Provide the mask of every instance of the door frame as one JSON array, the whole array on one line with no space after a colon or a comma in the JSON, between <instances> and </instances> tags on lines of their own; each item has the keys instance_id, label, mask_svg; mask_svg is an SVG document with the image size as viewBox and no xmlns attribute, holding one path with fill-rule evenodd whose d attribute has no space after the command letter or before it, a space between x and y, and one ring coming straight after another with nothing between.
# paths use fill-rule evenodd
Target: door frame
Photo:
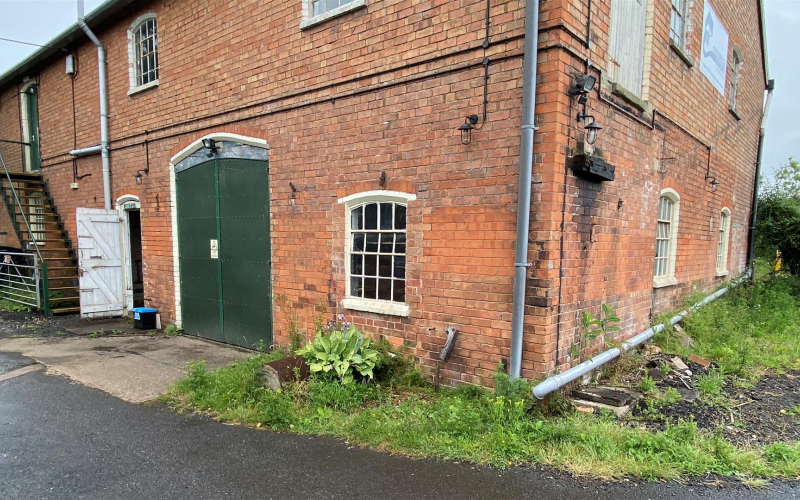
<instances>
[{"instance_id":1,"label":"door frame","mask_svg":"<svg viewBox=\"0 0 800 500\"><path fill-rule=\"evenodd\" d=\"M257 159L269 160L269 146L267 141L261 138L225 132L213 132L196 139L171 157L169 165L170 185L170 209L173 252L173 272L175 315L174 324L179 327L183 326L182 319L180 273L179 259L180 255L178 237L177 188L176 177L177 171L182 171L181 164L193 160L193 155L204 148L203 140L212 139L221 145L225 141L238 144L242 146L256 148L260 151L251 158L233 151L229 152L223 147L215 153L208 154L204 153L194 163L205 162L212 158L224 158ZM272 285L270 282L269 287L270 301L272 301ZM272 235L272 217L270 217L270 226L269 231ZM268 195L272 199L271 182Z\"/></svg>"},{"instance_id":2,"label":"door frame","mask_svg":"<svg viewBox=\"0 0 800 500\"><path fill-rule=\"evenodd\" d=\"M23 149L24 155L23 172L40 172L40 166L38 103L38 82L34 81L30 81L20 89L20 111L22 130L22 141L28 143ZM31 116L31 100L36 99L36 107L34 116ZM35 120L36 129L35 134L31 129L32 120Z\"/></svg>"},{"instance_id":3,"label":"door frame","mask_svg":"<svg viewBox=\"0 0 800 500\"><path fill-rule=\"evenodd\" d=\"M137 209L140 213L140 221L141 219L141 204L138 196L130 194L126 194L117 198L115 206L120 215L120 223L122 227L120 232L122 248L121 256L122 258L123 280L123 306L125 315L131 313L134 307L133 292L133 274L130 241L130 228L129 211ZM135 208L124 206L131 203L135 203Z\"/></svg>"}]
</instances>

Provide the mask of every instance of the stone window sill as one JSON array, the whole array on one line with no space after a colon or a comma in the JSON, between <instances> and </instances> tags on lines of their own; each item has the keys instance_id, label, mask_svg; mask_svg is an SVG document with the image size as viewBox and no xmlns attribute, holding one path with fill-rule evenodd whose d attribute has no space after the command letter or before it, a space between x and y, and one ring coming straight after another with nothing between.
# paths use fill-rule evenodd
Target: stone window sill
<instances>
[{"instance_id":1,"label":"stone window sill","mask_svg":"<svg viewBox=\"0 0 800 500\"><path fill-rule=\"evenodd\" d=\"M694 67L695 64L691 57L686 53L685 49L681 47L677 44L671 39L669 41L670 46L675 53L679 56L686 65L690 68Z\"/></svg>"},{"instance_id":2,"label":"stone window sill","mask_svg":"<svg viewBox=\"0 0 800 500\"><path fill-rule=\"evenodd\" d=\"M632 92L617 83L611 83L611 93L632 105L640 111L649 114L650 104L646 101L637 96Z\"/></svg>"},{"instance_id":3,"label":"stone window sill","mask_svg":"<svg viewBox=\"0 0 800 500\"><path fill-rule=\"evenodd\" d=\"M130 89L127 94L130 96L138 93L158 86L160 80L156 79L156 80L150 82L146 84L136 87Z\"/></svg>"},{"instance_id":4,"label":"stone window sill","mask_svg":"<svg viewBox=\"0 0 800 500\"><path fill-rule=\"evenodd\" d=\"M654 277L653 284L653 288L662 288L670 286L676 285L678 282L677 278L673 276L668 277Z\"/></svg>"},{"instance_id":5,"label":"stone window sill","mask_svg":"<svg viewBox=\"0 0 800 500\"><path fill-rule=\"evenodd\" d=\"M742 119L740 115L735 109L729 108L729 112L738 120L740 120Z\"/></svg>"},{"instance_id":6,"label":"stone window sill","mask_svg":"<svg viewBox=\"0 0 800 500\"><path fill-rule=\"evenodd\" d=\"M349 297L342 300L341 306L346 309L389 315L393 316L408 317L410 313L410 309L409 305L400 303L381 300L366 299L354 297Z\"/></svg>"},{"instance_id":7,"label":"stone window sill","mask_svg":"<svg viewBox=\"0 0 800 500\"><path fill-rule=\"evenodd\" d=\"M729 272L728 270L716 270L716 277L721 277L728 276Z\"/></svg>"},{"instance_id":8,"label":"stone window sill","mask_svg":"<svg viewBox=\"0 0 800 500\"><path fill-rule=\"evenodd\" d=\"M353 0L352 2L311 18L304 20L300 23L300 29L303 30L323 23L331 19L345 14L361 8L366 7L367 3L366 0Z\"/></svg>"}]
</instances>

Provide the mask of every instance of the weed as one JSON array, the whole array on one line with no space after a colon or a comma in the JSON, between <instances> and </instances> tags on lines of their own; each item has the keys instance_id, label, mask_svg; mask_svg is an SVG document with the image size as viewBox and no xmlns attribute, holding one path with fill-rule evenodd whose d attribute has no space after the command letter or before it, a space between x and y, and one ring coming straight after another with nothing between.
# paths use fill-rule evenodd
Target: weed
<instances>
[{"instance_id":1,"label":"weed","mask_svg":"<svg viewBox=\"0 0 800 500\"><path fill-rule=\"evenodd\" d=\"M697 375L697 386L702 396L709 398L717 397L721 395L726 382L725 377L719 370L711 370L706 374Z\"/></svg>"},{"instance_id":2,"label":"weed","mask_svg":"<svg viewBox=\"0 0 800 500\"><path fill-rule=\"evenodd\" d=\"M654 380L649 375L645 375L638 384L639 389L642 393L649 394L653 393L656 389L656 385Z\"/></svg>"},{"instance_id":3,"label":"weed","mask_svg":"<svg viewBox=\"0 0 800 500\"><path fill-rule=\"evenodd\" d=\"M184 329L175 325L169 325L164 329L164 333L168 336L180 336L184 334Z\"/></svg>"},{"instance_id":4,"label":"weed","mask_svg":"<svg viewBox=\"0 0 800 500\"><path fill-rule=\"evenodd\" d=\"M338 410L348 412L360 408L366 401L374 401L380 397L380 389L366 384L353 382L347 385L343 385L335 381L313 380L308 387L308 398L313 406L329 407Z\"/></svg>"},{"instance_id":5,"label":"weed","mask_svg":"<svg viewBox=\"0 0 800 500\"><path fill-rule=\"evenodd\" d=\"M33 310L32 308L26 305L20 303L5 299L0 299L0 312L29 312Z\"/></svg>"}]
</instances>

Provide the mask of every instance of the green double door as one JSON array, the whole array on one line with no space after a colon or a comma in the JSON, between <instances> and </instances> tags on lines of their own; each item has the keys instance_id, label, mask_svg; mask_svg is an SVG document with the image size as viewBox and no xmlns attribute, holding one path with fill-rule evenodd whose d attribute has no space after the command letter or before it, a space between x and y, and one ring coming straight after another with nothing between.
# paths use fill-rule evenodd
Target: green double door
<instances>
[{"instance_id":1,"label":"green double door","mask_svg":"<svg viewBox=\"0 0 800 500\"><path fill-rule=\"evenodd\" d=\"M182 325L186 333L245 347L256 347L262 342L268 346L272 343L271 268L268 165L266 161L235 159L213 159L176 173L176 184Z\"/></svg>"}]
</instances>

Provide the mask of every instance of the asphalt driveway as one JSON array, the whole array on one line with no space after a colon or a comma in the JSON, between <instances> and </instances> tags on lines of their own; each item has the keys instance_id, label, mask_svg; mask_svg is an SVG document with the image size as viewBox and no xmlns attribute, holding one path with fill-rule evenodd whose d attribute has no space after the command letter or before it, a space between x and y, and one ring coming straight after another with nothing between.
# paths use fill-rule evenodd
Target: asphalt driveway
<instances>
[{"instance_id":1,"label":"asphalt driveway","mask_svg":"<svg viewBox=\"0 0 800 500\"><path fill-rule=\"evenodd\" d=\"M128 403L102 392L41 371L33 371L0 383L0 499L223 499L287 499L370 498L490 499L519 498L570 499L741 498L798 498L800 491L794 484L774 484L757 493L731 481L721 489L702 479L688 485L628 482L607 484L576 479L551 470L518 468L502 471L491 468L440 461L416 460L355 448L337 440L277 433L219 423L204 417L177 414L166 408ZM15 354L0 353L0 367L7 371L28 365L31 361Z\"/></svg>"}]
</instances>

